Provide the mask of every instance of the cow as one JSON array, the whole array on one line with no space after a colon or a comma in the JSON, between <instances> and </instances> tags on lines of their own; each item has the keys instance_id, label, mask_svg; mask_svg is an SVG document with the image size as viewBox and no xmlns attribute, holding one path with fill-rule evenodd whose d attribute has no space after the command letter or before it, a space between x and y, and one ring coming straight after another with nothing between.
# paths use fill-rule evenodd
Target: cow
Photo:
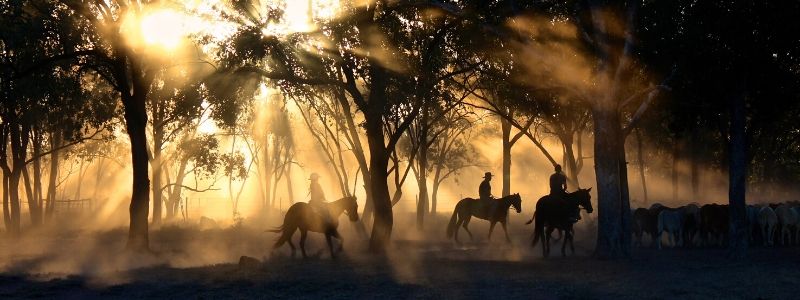
<instances>
[{"instance_id":1,"label":"cow","mask_svg":"<svg viewBox=\"0 0 800 300\"><path fill-rule=\"evenodd\" d=\"M662 209L657 218L658 225L655 240L658 249L662 249L661 237L662 233L666 232L669 241L672 247L680 246L682 243L682 237L683 233L682 229L684 220L684 215L681 209Z\"/></svg>"},{"instance_id":2,"label":"cow","mask_svg":"<svg viewBox=\"0 0 800 300\"><path fill-rule=\"evenodd\" d=\"M648 209L642 208L637 208L632 212L633 218L633 222L632 227L635 239L634 240L634 245L641 247L642 243L643 234L648 234L652 239L652 233L646 230L649 219L649 214Z\"/></svg>"},{"instance_id":3,"label":"cow","mask_svg":"<svg viewBox=\"0 0 800 300\"><path fill-rule=\"evenodd\" d=\"M793 240L793 236L798 226L798 218L800 218L795 210L786 204L780 204L775 210L775 214L777 215L778 223L780 226L780 235L779 242L783 245L788 245L792 244Z\"/></svg>"},{"instance_id":4,"label":"cow","mask_svg":"<svg viewBox=\"0 0 800 300\"><path fill-rule=\"evenodd\" d=\"M773 239L776 227L778 220L777 216L774 210L769 206L765 206L760 209L758 217L758 222L761 229L761 234L763 241L763 246L773 246Z\"/></svg>"},{"instance_id":5,"label":"cow","mask_svg":"<svg viewBox=\"0 0 800 300\"><path fill-rule=\"evenodd\" d=\"M758 221L759 212L761 207L753 205L747 205L746 211L746 215L747 223L749 227L748 234L751 245L756 243L756 236L760 234L760 227Z\"/></svg>"},{"instance_id":6,"label":"cow","mask_svg":"<svg viewBox=\"0 0 800 300\"><path fill-rule=\"evenodd\" d=\"M700 210L701 220L701 237L705 245L709 245L713 244L720 245L724 245L727 239L729 221L729 217L728 205L710 204L702 206Z\"/></svg>"},{"instance_id":7,"label":"cow","mask_svg":"<svg viewBox=\"0 0 800 300\"><path fill-rule=\"evenodd\" d=\"M700 227L700 207L696 204L692 203L685 206L680 209L683 215L683 244L688 247L693 245L694 238L698 234Z\"/></svg>"}]
</instances>

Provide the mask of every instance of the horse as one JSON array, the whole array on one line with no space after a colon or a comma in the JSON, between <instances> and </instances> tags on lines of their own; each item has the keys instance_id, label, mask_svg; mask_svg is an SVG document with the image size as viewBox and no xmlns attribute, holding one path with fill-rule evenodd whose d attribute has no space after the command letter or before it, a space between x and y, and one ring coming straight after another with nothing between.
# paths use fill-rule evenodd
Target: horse
<instances>
[{"instance_id":1,"label":"horse","mask_svg":"<svg viewBox=\"0 0 800 300\"><path fill-rule=\"evenodd\" d=\"M490 225L488 239L491 240L492 232L497 222L500 222L505 233L506 242L511 243L507 230L507 220L509 208L513 206L519 214L522 211L520 194L513 194L490 201L498 201L494 216L489 216L490 212L485 209L483 204L479 199L467 198L460 200L455 207L454 211L447 227L447 235L448 239L454 237L455 241L459 243L458 236L459 227L463 227L465 231L469 234L471 241L474 237L468 228L468 224L473 216L477 218L489 221Z\"/></svg>"},{"instance_id":2,"label":"horse","mask_svg":"<svg viewBox=\"0 0 800 300\"><path fill-rule=\"evenodd\" d=\"M300 242L300 246L303 257L306 258L305 243L308 231L324 233L332 258L335 258L331 237L336 237L343 244L343 239L337 230L338 224L338 217L343 213L347 214L351 222L356 222L359 218L356 197L350 196L326 204L330 214L331 218L327 224L321 215L314 210L308 203L300 202L293 204L288 210L284 218L283 224L279 227L268 232L282 233L273 246L273 250L280 247L285 243L288 243L292 250L292 257L294 257L296 249L291 239L296 230L300 230L301 235ZM340 244L339 251L343 250Z\"/></svg>"},{"instance_id":3,"label":"horse","mask_svg":"<svg viewBox=\"0 0 800 300\"><path fill-rule=\"evenodd\" d=\"M568 241L573 254L574 254L573 231L574 222L569 219L574 211L580 208L584 209L589 213L593 213L593 208L590 201L591 198L590 189L579 189L574 192L565 194L562 201L548 195L539 199L536 205L536 209L531 220L525 224L529 224L535 221L534 236L532 247L535 247L541 237L543 240L542 248L544 257L548 257L550 250L550 236L553 230L558 229L564 230L565 234L561 250L563 256L566 256L566 245ZM547 231L545 234L545 227L547 227Z\"/></svg>"}]
</instances>

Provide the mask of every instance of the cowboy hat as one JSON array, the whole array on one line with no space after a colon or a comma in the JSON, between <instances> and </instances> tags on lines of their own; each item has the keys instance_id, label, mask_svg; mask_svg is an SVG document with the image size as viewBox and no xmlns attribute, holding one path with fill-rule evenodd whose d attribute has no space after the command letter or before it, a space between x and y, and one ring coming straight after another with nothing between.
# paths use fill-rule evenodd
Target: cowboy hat
<instances>
[{"instance_id":1,"label":"cowboy hat","mask_svg":"<svg viewBox=\"0 0 800 300\"><path fill-rule=\"evenodd\" d=\"M492 176L491 172L486 172L483 178L491 178L493 175Z\"/></svg>"}]
</instances>

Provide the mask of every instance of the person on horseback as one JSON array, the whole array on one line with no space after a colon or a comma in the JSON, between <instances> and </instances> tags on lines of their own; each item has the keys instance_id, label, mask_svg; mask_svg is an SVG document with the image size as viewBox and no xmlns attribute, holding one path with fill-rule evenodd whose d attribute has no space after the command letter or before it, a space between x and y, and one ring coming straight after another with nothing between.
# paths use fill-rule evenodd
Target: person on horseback
<instances>
[{"instance_id":1,"label":"person on horseback","mask_svg":"<svg viewBox=\"0 0 800 300\"><path fill-rule=\"evenodd\" d=\"M558 201L565 201L564 196L566 195L567 185L567 179L562 170L562 166L556 163L555 168L555 173L551 175L549 179L550 191L550 197L554 198ZM579 210L576 210L570 217L570 221L575 222L581 219L580 216Z\"/></svg>"},{"instance_id":2,"label":"person on horseback","mask_svg":"<svg viewBox=\"0 0 800 300\"><path fill-rule=\"evenodd\" d=\"M484 179L479 186L479 197L482 204L483 202L484 208L489 208L489 219L496 213L497 205L496 201L494 201L494 198L491 193L491 186L490 182L493 175L489 172L485 172Z\"/></svg>"},{"instance_id":3,"label":"person on horseback","mask_svg":"<svg viewBox=\"0 0 800 300\"><path fill-rule=\"evenodd\" d=\"M328 210L324 192L319 182L320 176L316 173L312 173L309 179L311 181L309 189L309 193L310 199L308 203L322 218L325 223L330 224L332 219Z\"/></svg>"}]
</instances>

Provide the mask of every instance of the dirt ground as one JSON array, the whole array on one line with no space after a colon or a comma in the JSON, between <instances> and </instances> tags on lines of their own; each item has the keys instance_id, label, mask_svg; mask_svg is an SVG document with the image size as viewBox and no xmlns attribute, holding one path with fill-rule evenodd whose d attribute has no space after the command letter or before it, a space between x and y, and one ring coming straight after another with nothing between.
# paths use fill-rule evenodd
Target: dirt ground
<instances>
[{"instance_id":1,"label":"dirt ground","mask_svg":"<svg viewBox=\"0 0 800 300\"><path fill-rule=\"evenodd\" d=\"M385 256L373 256L364 251L366 244L351 231L345 230L345 251L336 261L329 258L321 235L311 235L308 247L313 255L309 259L291 258L287 248L271 253L267 250L275 236L263 232L263 226L240 226L231 228L203 229L195 227L166 226L153 231L151 239L155 253L144 255L124 252L124 230L120 229L92 234L80 232L41 233L35 238L16 240L0 237L0 298L52 298L75 299L108 298L148 298L199 299L212 298L405 299L409 298L464 299L491 298L557 299L642 299L708 298L759 299L797 299L800 280L800 249L795 247L751 248L748 260L736 262L725 259L725 249L636 249L631 259L602 261L591 258L592 237L586 233L576 244L577 254L563 259L555 248L552 258L542 259L540 248L529 249L530 228L522 227L523 218L512 219L512 244L504 244L501 231L488 243L485 238L487 222L475 222L471 225L478 241L458 245L440 238L414 238L409 224L400 221L391 252ZM237 263L241 254L256 257L264 263L241 268ZM441 236L443 220L434 220L430 225L432 235Z\"/></svg>"}]
</instances>

